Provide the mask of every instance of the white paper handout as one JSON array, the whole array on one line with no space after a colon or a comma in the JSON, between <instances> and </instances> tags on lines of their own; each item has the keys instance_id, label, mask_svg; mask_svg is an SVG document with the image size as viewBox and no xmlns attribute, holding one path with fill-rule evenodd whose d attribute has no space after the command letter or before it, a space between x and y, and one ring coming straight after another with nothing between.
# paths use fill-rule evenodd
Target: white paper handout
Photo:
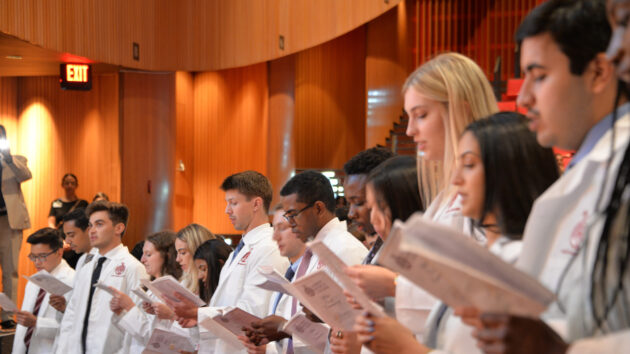
<instances>
[{"instance_id":1,"label":"white paper handout","mask_svg":"<svg viewBox=\"0 0 630 354\"><path fill-rule=\"evenodd\" d=\"M386 316L381 306L373 302L353 280L345 273L345 270L348 266L321 241L313 241L308 244L308 246L318 257L320 262L322 262L346 291L352 295L358 304L365 310L376 316Z\"/></svg>"},{"instance_id":2,"label":"white paper handout","mask_svg":"<svg viewBox=\"0 0 630 354\"><path fill-rule=\"evenodd\" d=\"M308 345L312 349L323 354L327 345L329 329L328 327L320 323L313 322L306 318L305 314L297 314L283 325L283 331L288 333L295 337L299 338L302 342Z\"/></svg>"},{"instance_id":3,"label":"white paper handout","mask_svg":"<svg viewBox=\"0 0 630 354\"><path fill-rule=\"evenodd\" d=\"M256 285L257 286L264 289L276 292L281 292L285 294L290 294L286 287L291 284L286 278L273 268L269 266L258 266L257 271L267 279L264 282Z\"/></svg>"},{"instance_id":4,"label":"white paper handout","mask_svg":"<svg viewBox=\"0 0 630 354\"><path fill-rule=\"evenodd\" d=\"M116 292L111 289L109 285L106 284L101 281L99 281L93 285L96 288L103 290L113 296L116 295Z\"/></svg>"},{"instance_id":5,"label":"white paper handout","mask_svg":"<svg viewBox=\"0 0 630 354\"><path fill-rule=\"evenodd\" d=\"M45 270L42 270L34 274L29 277L24 275L24 279L25 278L39 287L43 289L47 292L54 295L63 295L72 290L72 287L63 282L52 275Z\"/></svg>"},{"instance_id":6,"label":"white paper handout","mask_svg":"<svg viewBox=\"0 0 630 354\"><path fill-rule=\"evenodd\" d=\"M176 303L182 302L174 296L176 292L184 296L185 298L199 306L204 306L206 303L197 296L181 285L174 277L167 275L153 280L147 287L158 296L164 300L168 299L169 300Z\"/></svg>"},{"instance_id":7,"label":"white paper handout","mask_svg":"<svg viewBox=\"0 0 630 354\"><path fill-rule=\"evenodd\" d=\"M251 327L251 323L255 322L261 319L239 308L232 308L234 309L225 312L224 314L215 316L212 319L231 332L236 336L243 335L242 327Z\"/></svg>"},{"instance_id":8,"label":"white paper handout","mask_svg":"<svg viewBox=\"0 0 630 354\"><path fill-rule=\"evenodd\" d=\"M352 330L355 318L360 312L360 310L355 310L347 301L342 288L325 270L321 269L305 276L291 283L288 281L276 271L267 267L259 267L258 271L268 279L258 286L271 290L283 292L297 298L299 302L310 310L326 323L334 327L341 328L344 330Z\"/></svg>"},{"instance_id":9,"label":"white paper handout","mask_svg":"<svg viewBox=\"0 0 630 354\"><path fill-rule=\"evenodd\" d=\"M177 354L181 351L191 352L195 352L196 349L188 339L188 338L170 331L168 331L156 328L153 332L143 353Z\"/></svg>"},{"instance_id":10,"label":"white paper handout","mask_svg":"<svg viewBox=\"0 0 630 354\"><path fill-rule=\"evenodd\" d=\"M420 213L412 215L405 223L396 220L390 234L382 248L378 262L400 273L419 286L452 307L465 306L473 306L484 312L510 313L514 315L538 317L553 300L555 295L533 278L504 261L467 236L455 230L422 217Z\"/></svg>"},{"instance_id":11,"label":"white paper handout","mask_svg":"<svg viewBox=\"0 0 630 354\"><path fill-rule=\"evenodd\" d=\"M19 311L19 310L16 305L6 294L2 293L0 293L0 306L4 311L13 312Z\"/></svg>"},{"instance_id":12,"label":"white paper handout","mask_svg":"<svg viewBox=\"0 0 630 354\"><path fill-rule=\"evenodd\" d=\"M133 293L139 297L143 302L146 302L150 304L156 301L150 297L144 290L138 287L138 288L133 289L132 292Z\"/></svg>"}]
</instances>

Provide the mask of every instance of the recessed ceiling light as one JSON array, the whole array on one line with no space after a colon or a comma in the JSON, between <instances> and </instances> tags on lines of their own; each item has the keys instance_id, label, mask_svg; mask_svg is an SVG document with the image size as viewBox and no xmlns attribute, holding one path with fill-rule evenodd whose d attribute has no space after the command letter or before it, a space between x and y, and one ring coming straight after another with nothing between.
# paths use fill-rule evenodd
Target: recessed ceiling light
<instances>
[{"instance_id":1,"label":"recessed ceiling light","mask_svg":"<svg viewBox=\"0 0 630 354\"><path fill-rule=\"evenodd\" d=\"M16 60L20 60L23 59L22 56L18 55L8 55L4 58Z\"/></svg>"}]
</instances>

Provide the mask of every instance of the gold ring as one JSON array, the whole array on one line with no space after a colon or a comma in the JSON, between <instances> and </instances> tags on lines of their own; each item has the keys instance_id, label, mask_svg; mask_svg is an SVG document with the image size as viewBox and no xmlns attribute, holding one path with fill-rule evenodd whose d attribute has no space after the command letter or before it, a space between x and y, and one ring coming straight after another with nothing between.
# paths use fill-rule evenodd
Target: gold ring
<instances>
[{"instance_id":1,"label":"gold ring","mask_svg":"<svg viewBox=\"0 0 630 354\"><path fill-rule=\"evenodd\" d=\"M343 334L342 331L338 331L336 335L337 338L341 339L343 338Z\"/></svg>"}]
</instances>

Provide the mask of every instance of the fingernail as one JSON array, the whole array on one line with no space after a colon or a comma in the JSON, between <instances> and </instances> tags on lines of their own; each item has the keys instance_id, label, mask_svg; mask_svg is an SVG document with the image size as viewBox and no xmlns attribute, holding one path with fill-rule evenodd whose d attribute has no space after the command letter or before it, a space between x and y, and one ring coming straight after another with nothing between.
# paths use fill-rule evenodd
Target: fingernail
<instances>
[{"instance_id":1,"label":"fingernail","mask_svg":"<svg viewBox=\"0 0 630 354\"><path fill-rule=\"evenodd\" d=\"M374 327L370 327L368 330L369 333L373 333L375 331Z\"/></svg>"},{"instance_id":2,"label":"fingernail","mask_svg":"<svg viewBox=\"0 0 630 354\"><path fill-rule=\"evenodd\" d=\"M368 326L370 326L373 330L374 324L375 323L371 320L367 320L367 322Z\"/></svg>"},{"instance_id":3,"label":"fingernail","mask_svg":"<svg viewBox=\"0 0 630 354\"><path fill-rule=\"evenodd\" d=\"M368 341L370 341L374 340L374 336L369 336L368 339Z\"/></svg>"}]
</instances>

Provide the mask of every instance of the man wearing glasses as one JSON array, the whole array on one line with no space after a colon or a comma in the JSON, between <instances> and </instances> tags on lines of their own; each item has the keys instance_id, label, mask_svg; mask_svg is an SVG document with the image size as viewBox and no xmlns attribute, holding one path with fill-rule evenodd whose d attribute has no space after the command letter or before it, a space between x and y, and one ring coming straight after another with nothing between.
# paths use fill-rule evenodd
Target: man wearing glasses
<instances>
[{"instance_id":1,"label":"man wearing glasses","mask_svg":"<svg viewBox=\"0 0 630 354\"><path fill-rule=\"evenodd\" d=\"M17 326L13 344L12 354L51 352L60 325L62 314L48 304L50 294L31 282L27 282L21 311L16 312ZM28 237L27 241L31 246L31 252L28 256L38 271L44 270L68 285L72 286L75 272L66 262L63 258L63 241L58 230L51 228L43 228ZM65 295L67 300L71 293Z\"/></svg>"},{"instance_id":2,"label":"man wearing glasses","mask_svg":"<svg viewBox=\"0 0 630 354\"><path fill-rule=\"evenodd\" d=\"M334 215L335 203L334 194L329 180L321 173L314 171L305 171L294 176L285 184L280 192L285 217L295 235L301 239L321 241L333 252L348 265L361 264L368 251L362 243L347 231L347 227ZM289 337L286 333L276 331L287 319L273 314L255 324L255 331L249 332L250 338L253 342L265 343L259 338L264 338L268 341L276 341ZM323 267L316 256L307 248L293 277L292 282ZM305 352L305 345L297 340L289 339L286 353ZM298 299L292 298L289 313L282 314L291 317L301 310L296 300Z\"/></svg>"}]
</instances>

